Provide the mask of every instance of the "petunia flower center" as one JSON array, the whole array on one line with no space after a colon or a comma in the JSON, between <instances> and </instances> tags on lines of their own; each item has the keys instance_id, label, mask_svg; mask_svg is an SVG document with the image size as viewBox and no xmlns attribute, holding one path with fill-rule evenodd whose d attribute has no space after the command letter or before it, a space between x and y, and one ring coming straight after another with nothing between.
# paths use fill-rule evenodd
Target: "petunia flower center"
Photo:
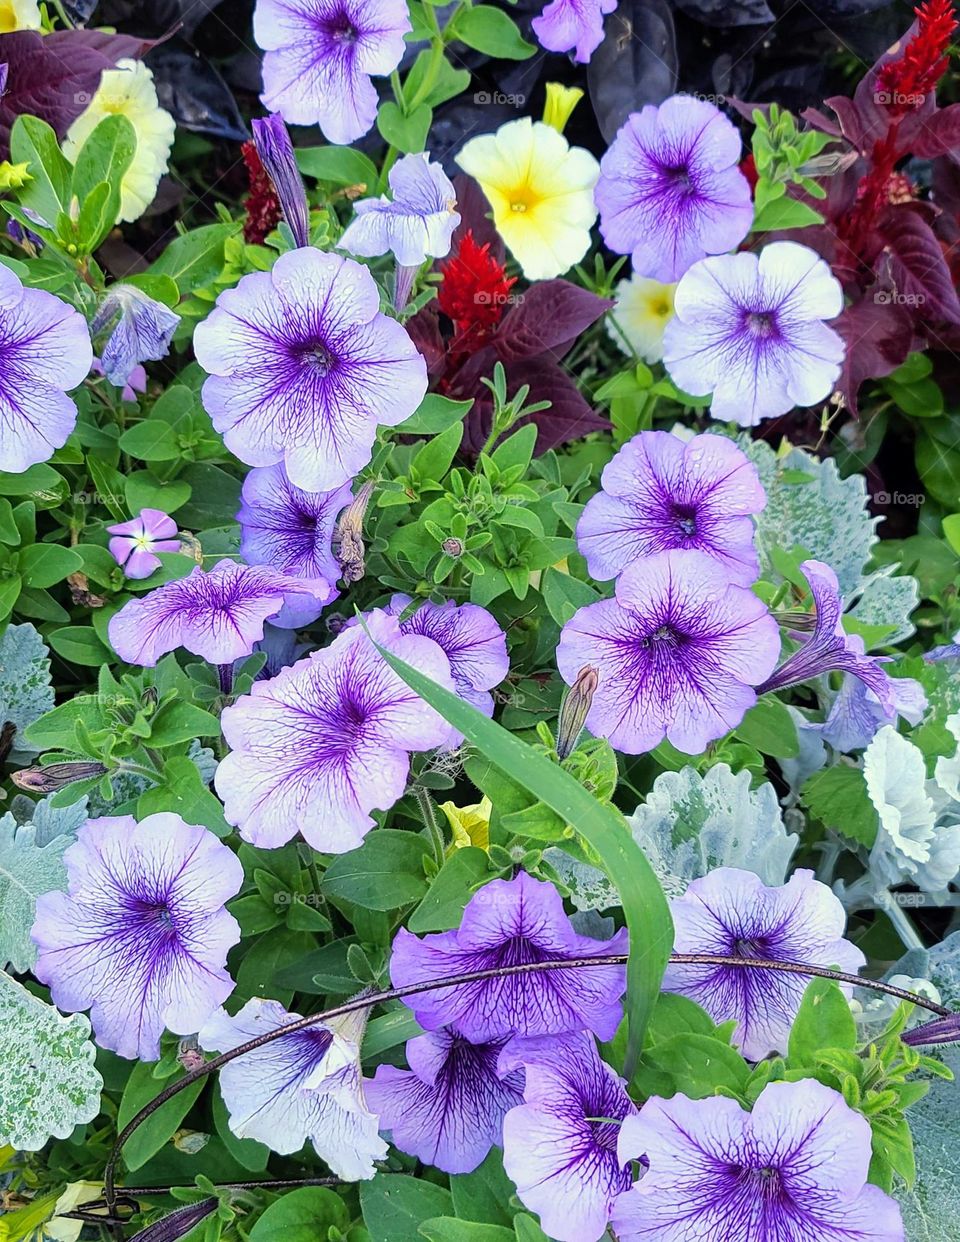
<instances>
[{"instance_id":1,"label":"petunia flower center","mask_svg":"<svg viewBox=\"0 0 960 1242\"><path fill-rule=\"evenodd\" d=\"M774 312L766 311L751 311L746 313L745 320L745 327L755 338L766 339L776 336L778 329L777 320Z\"/></svg>"},{"instance_id":2,"label":"petunia flower center","mask_svg":"<svg viewBox=\"0 0 960 1242\"><path fill-rule=\"evenodd\" d=\"M321 342L311 342L302 346L298 351L299 361L320 377L325 377L333 370L337 362L336 356Z\"/></svg>"},{"instance_id":3,"label":"petunia flower center","mask_svg":"<svg viewBox=\"0 0 960 1242\"><path fill-rule=\"evenodd\" d=\"M358 41L361 35L345 11L340 11L326 25L326 31L334 43L343 46L354 46Z\"/></svg>"},{"instance_id":4,"label":"petunia flower center","mask_svg":"<svg viewBox=\"0 0 960 1242\"><path fill-rule=\"evenodd\" d=\"M542 199L529 183L523 183L512 188L508 193L511 213L522 214L533 211Z\"/></svg>"},{"instance_id":5,"label":"petunia flower center","mask_svg":"<svg viewBox=\"0 0 960 1242\"><path fill-rule=\"evenodd\" d=\"M673 505L673 518L679 534L685 538L691 538L697 534L696 508L685 505Z\"/></svg>"}]
</instances>

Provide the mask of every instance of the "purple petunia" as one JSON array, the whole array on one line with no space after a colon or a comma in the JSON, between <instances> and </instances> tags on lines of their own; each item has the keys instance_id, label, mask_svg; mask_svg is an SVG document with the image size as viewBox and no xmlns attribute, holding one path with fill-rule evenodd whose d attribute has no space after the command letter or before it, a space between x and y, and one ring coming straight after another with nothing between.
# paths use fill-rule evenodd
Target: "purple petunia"
<instances>
[{"instance_id":1,"label":"purple petunia","mask_svg":"<svg viewBox=\"0 0 960 1242\"><path fill-rule=\"evenodd\" d=\"M240 551L247 563L269 565L292 577L309 579L322 578L333 584L340 578L341 570L332 546L338 515L351 503L352 495L349 482L329 492L307 492L291 483L282 464L267 467L254 467L246 476L242 490L242 504L237 516L240 527Z\"/></svg>"},{"instance_id":2,"label":"purple petunia","mask_svg":"<svg viewBox=\"0 0 960 1242\"><path fill-rule=\"evenodd\" d=\"M749 184L738 168L742 142L734 125L710 102L678 94L658 106L649 105L630 115L601 161L601 173L594 193L605 243L616 253L631 254L635 274L665 282L677 282L695 261L734 249L748 233L755 217Z\"/></svg>"},{"instance_id":3,"label":"purple petunia","mask_svg":"<svg viewBox=\"0 0 960 1242\"><path fill-rule=\"evenodd\" d=\"M523 1073L516 1069L508 1073L498 1069L498 1061L507 1041L474 1044L447 1029L415 1037L405 1045L409 1071L382 1064L366 1087L366 1097L372 1109L379 1115L381 1131L389 1132L394 1145L402 1151L448 1173L469 1173L483 1161L492 1146L502 1144L503 1119L508 1110L523 1101Z\"/></svg>"},{"instance_id":4,"label":"purple petunia","mask_svg":"<svg viewBox=\"0 0 960 1242\"><path fill-rule=\"evenodd\" d=\"M0 389L0 471L18 473L46 460L67 441L77 421L77 406L65 393L81 384L91 369L93 354L88 328L82 316L68 304L45 290L25 287L10 268L0 265L0 305L3 311L2 385Z\"/></svg>"},{"instance_id":5,"label":"purple petunia","mask_svg":"<svg viewBox=\"0 0 960 1242\"><path fill-rule=\"evenodd\" d=\"M664 363L673 381L686 392L696 395L712 394L711 413L714 418L747 426L829 398L839 376L845 348L840 335L822 321L837 317L843 308L843 291L827 264L814 250L793 242L773 242L760 252L721 256L697 262L680 281L675 294L675 315L664 331Z\"/></svg>"},{"instance_id":6,"label":"purple petunia","mask_svg":"<svg viewBox=\"0 0 960 1242\"><path fill-rule=\"evenodd\" d=\"M319 126L329 143L349 144L369 132L376 118L379 97L370 77L390 75L399 65L405 49L404 35L412 30L405 0L257 0L253 22L254 40L264 51L262 100L266 107L281 114L289 124Z\"/></svg>"},{"instance_id":7,"label":"purple petunia","mask_svg":"<svg viewBox=\"0 0 960 1242\"><path fill-rule=\"evenodd\" d=\"M69 1013L89 1009L98 1044L128 1058L155 1060L159 1055L159 1037L165 1028L182 1035L194 1033L233 990L233 982L224 969L228 949L240 939L240 927L223 905L242 888L243 870L235 855L205 828L186 824L179 815L158 812L137 823L132 816L88 820L64 855L69 885L68 892L49 892L38 897L32 937L39 949L34 975L50 986L53 1003Z\"/></svg>"},{"instance_id":8,"label":"purple petunia","mask_svg":"<svg viewBox=\"0 0 960 1242\"><path fill-rule=\"evenodd\" d=\"M500 1060L503 1069L523 1064L525 1071L524 1103L508 1112L504 1122L504 1167L524 1205L539 1214L543 1230L559 1242L595 1242L604 1235L614 1200L630 1187L631 1177L626 1159L617 1153L620 1124L638 1111L626 1092L624 1083L598 1055L593 1039L583 1033L554 1039L518 1040L510 1044Z\"/></svg>"},{"instance_id":9,"label":"purple petunia","mask_svg":"<svg viewBox=\"0 0 960 1242\"><path fill-rule=\"evenodd\" d=\"M227 664L251 654L257 641L262 640L267 619L282 627L296 628L316 618L336 591L324 578L296 579L265 566L246 566L224 558L207 571L196 565L189 575L156 588L141 599L130 599L111 619L107 628L111 644L122 660L152 668L163 654L182 647L212 664Z\"/></svg>"},{"instance_id":10,"label":"purple petunia","mask_svg":"<svg viewBox=\"0 0 960 1242\"><path fill-rule=\"evenodd\" d=\"M664 431L644 431L625 444L605 467L601 477L601 490L587 502L577 526L577 543L593 577L601 580L615 577L640 557L672 549L697 549L711 556L723 566L732 582L747 586L755 581L759 568L751 516L765 508L766 498L756 468L733 442L717 435L698 435L687 441Z\"/></svg>"},{"instance_id":11,"label":"purple petunia","mask_svg":"<svg viewBox=\"0 0 960 1242\"><path fill-rule=\"evenodd\" d=\"M168 354L173 336L182 318L164 304L155 300L133 285L118 283L111 286L97 310L90 328L95 336L112 324L111 333L102 351L100 362L104 376L116 386L124 389L143 362L161 360Z\"/></svg>"},{"instance_id":12,"label":"purple petunia","mask_svg":"<svg viewBox=\"0 0 960 1242\"><path fill-rule=\"evenodd\" d=\"M904 1230L897 1202L867 1180L871 1154L870 1122L849 1107L840 1094L812 1079L796 1082L773 1082L763 1089L749 1114L732 1098L711 1097L695 1101L680 1093L670 1099L650 1098L636 1116L624 1120L618 1149L622 1160L642 1158L648 1167L632 1188L618 1197L611 1217L620 1242L802 1242L903 1242Z\"/></svg>"},{"instance_id":13,"label":"purple petunia","mask_svg":"<svg viewBox=\"0 0 960 1242\"><path fill-rule=\"evenodd\" d=\"M369 462L378 424L398 425L413 413L427 390L426 364L402 326L381 313L378 288L369 271L355 261L307 247L282 254L269 272L251 272L219 296L215 310L195 329L194 346L198 361L209 376L203 386L203 402L228 448L247 465L262 466L283 462L292 484L313 492L329 491L352 479Z\"/></svg>"},{"instance_id":14,"label":"purple petunia","mask_svg":"<svg viewBox=\"0 0 960 1242\"><path fill-rule=\"evenodd\" d=\"M556 52L574 51L573 61L586 64L603 39L603 17L616 9L617 0L552 0L531 24L541 46L548 50Z\"/></svg>"},{"instance_id":15,"label":"purple petunia","mask_svg":"<svg viewBox=\"0 0 960 1242\"><path fill-rule=\"evenodd\" d=\"M576 934L555 887L521 872L512 880L494 880L474 893L465 909L459 929L419 938L400 927L394 940L390 965L391 979L396 987L509 964L625 953L627 931L621 930L607 942ZM611 1039L622 1017L621 998L625 989L625 972L622 966L606 965L582 969L560 969L535 974L507 976L440 988L409 997L407 1001L421 1025L430 1032L448 1025L474 1043L513 1035L538 1036L590 1029L601 1039Z\"/></svg>"},{"instance_id":16,"label":"purple petunia","mask_svg":"<svg viewBox=\"0 0 960 1242\"><path fill-rule=\"evenodd\" d=\"M365 1102L359 1052L366 1015L347 1014L326 1024L316 1023L245 1053L220 1069L219 1083L231 1130L237 1137L257 1140L283 1156L297 1153L308 1139L335 1175L349 1181L374 1177L374 1162L387 1156L387 1144L379 1137L377 1119ZM299 1021L298 1015L288 1013L276 1000L253 998L232 1018L222 1008L211 1015L198 1034L200 1046L209 1051L227 1052L246 1042Z\"/></svg>"},{"instance_id":17,"label":"purple petunia","mask_svg":"<svg viewBox=\"0 0 960 1242\"><path fill-rule=\"evenodd\" d=\"M355 215L337 244L341 248L361 257L375 257L392 251L399 265L417 267L431 257L441 258L449 254L453 232L461 221L456 209L456 195L453 185L439 164L433 164L427 154L407 154L390 169L389 178L392 200L382 197L359 200L354 205Z\"/></svg>"},{"instance_id":18,"label":"purple petunia","mask_svg":"<svg viewBox=\"0 0 960 1242\"><path fill-rule=\"evenodd\" d=\"M855 974L866 960L861 951L843 937L846 913L838 897L809 870L796 870L785 885L767 888L755 873L722 866L690 884L683 897L670 902L675 931L674 953L696 953L808 963ZM680 993L699 1003L718 1023L734 1018L738 1023L732 1039L746 1057L756 1062L772 1051L786 1052L789 1033L809 980L805 976L774 970L748 969L718 965L670 964L663 980L663 990Z\"/></svg>"},{"instance_id":19,"label":"purple petunia","mask_svg":"<svg viewBox=\"0 0 960 1242\"><path fill-rule=\"evenodd\" d=\"M309 243L309 207L305 187L297 165L293 146L282 116L273 113L266 118L253 118L252 125L256 150L277 194L285 222L291 231L296 247L306 247Z\"/></svg>"},{"instance_id":20,"label":"purple petunia","mask_svg":"<svg viewBox=\"0 0 960 1242\"><path fill-rule=\"evenodd\" d=\"M763 604L750 590L732 584L724 567L701 551L674 550L645 557L625 569L617 580L615 598L582 607L563 628L557 651L557 665L567 685L573 685L582 669L590 665L598 671L598 683L586 721L587 728L625 754L645 753L665 739L687 754L701 754L709 743L737 726L756 699L754 687L772 672L780 649L779 629Z\"/></svg>"},{"instance_id":21,"label":"purple petunia","mask_svg":"<svg viewBox=\"0 0 960 1242\"><path fill-rule=\"evenodd\" d=\"M882 700L855 674L847 673L822 725L815 726L821 737L835 749L845 753L867 747L880 728L887 724L896 724L899 715L913 725L920 724L927 705L927 699L920 682L910 678L890 678ZM862 638L852 635L847 637L851 653L863 655L864 646ZM882 665L883 657L877 657L878 663Z\"/></svg>"},{"instance_id":22,"label":"purple petunia","mask_svg":"<svg viewBox=\"0 0 960 1242\"><path fill-rule=\"evenodd\" d=\"M450 734L446 722L389 668L361 627L346 628L331 644L268 680L254 683L251 691L221 713L222 731L231 751L217 768L215 783L228 822L238 826L243 839L265 848L280 846L300 832L318 850L338 854L357 848L373 824L372 810L390 808L403 794L408 779L410 752L441 746ZM419 635L403 635L395 619L377 611L365 618L374 640L448 690L454 689L447 658L437 644Z\"/></svg>"},{"instance_id":23,"label":"purple petunia","mask_svg":"<svg viewBox=\"0 0 960 1242\"><path fill-rule=\"evenodd\" d=\"M161 564L157 552L177 552L180 548L176 521L162 511L145 507L134 519L106 527L111 536L108 546L111 554L124 571L126 577L137 580L149 577Z\"/></svg>"}]
</instances>

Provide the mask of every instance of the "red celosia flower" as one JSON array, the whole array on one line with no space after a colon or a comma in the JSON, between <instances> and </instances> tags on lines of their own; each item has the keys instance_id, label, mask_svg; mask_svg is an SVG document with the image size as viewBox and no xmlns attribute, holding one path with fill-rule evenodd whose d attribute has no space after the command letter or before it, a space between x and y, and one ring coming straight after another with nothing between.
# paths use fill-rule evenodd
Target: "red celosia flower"
<instances>
[{"instance_id":1,"label":"red celosia flower","mask_svg":"<svg viewBox=\"0 0 960 1242\"><path fill-rule=\"evenodd\" d=\"M751 151L740 163L739 169L748 182L752 192L755 189L759 179L759 175L756 167L755 158Z\"/></svg>"},{"instance_id":2,"label":"red celosia flower","mask_svg":"<svg viewBox=\"0 0 960 1242\"><path fill-rule=\"evenodd\" d=\"M917 30L904 49L902 55L881 67L876 78L876 99L895 116L901 116L921 106L925 98L936 86L948 66L947 50L952 36L958 26L952 0L929 0L914 10L918 25Z\"/></svg>"},{"instance_id":3,"label":"red celosia flower","mask_svg":"<svg viewBox=\"0 0 960 1242\"><path fill-rule=\"evenodd\" d=\"M457 253L439 266L444 278L438 290L438 307L455 325L456 337L450 348L451 353L460 354L471 352L487 342L502 317L509 300L509 292L516 279L505 277L505 267L490 254L490 243L478 245L469 229L463 236Z\"/></svg>"},{"instance_id":4,"label":"red celosia flower","mask_svg":"<svg viewBox=\"0 0 960 1242\"><path fill-rule=\"evenodd\" d=\"M265 238L278 224L282 214L280 204L272 183L262 164L254 143L248 141L243 143L241 150L248 174L250 192L244 203L246 214L244 229L244 238L247 243L261 244Z\"/></svg>"}]
</instances>

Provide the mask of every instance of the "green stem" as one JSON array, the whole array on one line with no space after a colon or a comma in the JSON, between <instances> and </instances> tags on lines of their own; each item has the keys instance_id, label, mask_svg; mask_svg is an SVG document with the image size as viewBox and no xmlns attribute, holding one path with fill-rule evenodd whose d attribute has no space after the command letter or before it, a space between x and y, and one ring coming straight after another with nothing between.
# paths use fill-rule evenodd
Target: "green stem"
<instances>
[{"instance_id":1,"label":"green stem","mask_svg":"<svg viewBox=\"0 0 960 1242\"><path fill-rule=\"evenodd\" d=\"M435 860L439 869L443 866L445 855L445 843L442 829L436 814L436 809L426 789L419 785L415 785L413 791L416 798L423 822L428 831Z\"/></svg>"}]
</instances>

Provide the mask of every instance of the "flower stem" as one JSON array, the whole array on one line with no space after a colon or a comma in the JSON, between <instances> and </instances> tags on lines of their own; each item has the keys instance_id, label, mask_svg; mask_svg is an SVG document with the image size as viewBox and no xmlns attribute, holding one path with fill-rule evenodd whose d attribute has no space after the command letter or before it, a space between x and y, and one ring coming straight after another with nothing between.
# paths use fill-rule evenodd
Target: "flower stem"
<instances>
[{"instance_id":1,"label":"flower stem","mask_svg":"<svg viewBox=\"0 0 960 1242\"><path fill-rule=\"evenodd\" d=\"M428 792L423 786L416 784L413 791L416 798L422 819L429 835L435 861L439 869L443 866L445 855L445 844L443 832L436 813L436 809Z\"/></svg>"}]
</instances>

